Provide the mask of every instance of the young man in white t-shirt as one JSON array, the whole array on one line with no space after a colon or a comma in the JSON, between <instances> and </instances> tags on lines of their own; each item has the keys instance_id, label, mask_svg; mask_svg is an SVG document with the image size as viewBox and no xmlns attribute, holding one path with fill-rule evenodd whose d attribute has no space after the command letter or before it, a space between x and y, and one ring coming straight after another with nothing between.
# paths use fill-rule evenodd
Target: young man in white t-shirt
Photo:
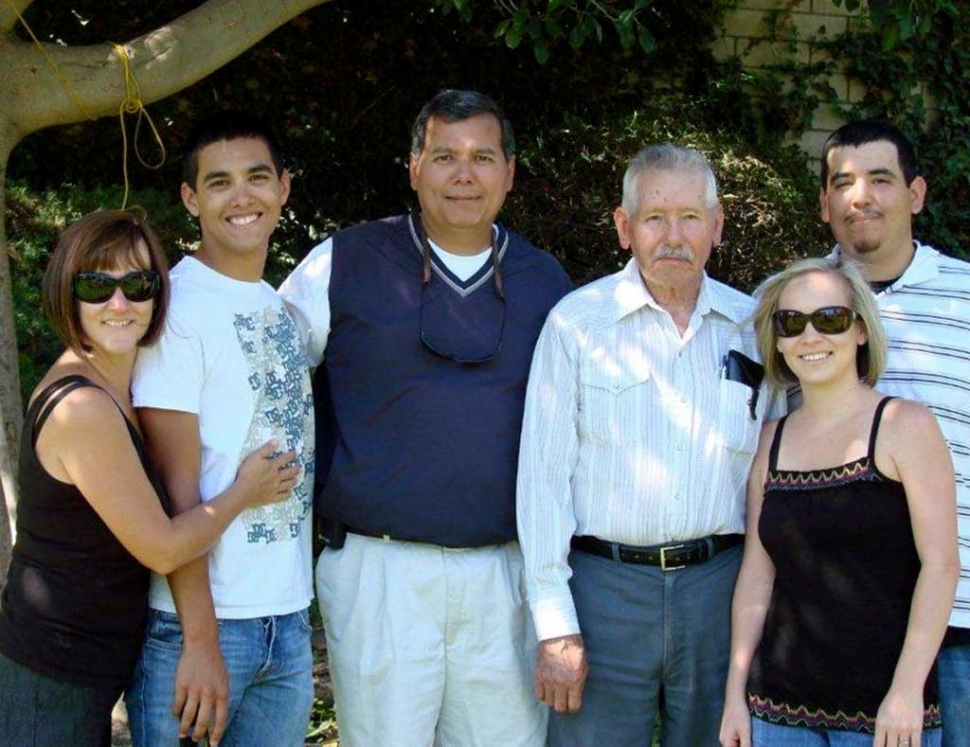
<instances>
[{"instance_id":1,"label":"young man in white t-shirt","mask_svg":"<svg viewBox=\"0 0 970 747\"><path fill-rule=\"evenodd\" d=\"M181 260L172 271L172 297L166 328L158 344L139 355L132 392L152 458L163 478L177 512L213 497L231 483L243 458L268 440L277 439L280 451L295 450L304 472L285 502L243 512L207 557L189 564L166 578L153 576L145 646L126 699L135 746L168 747L187 735L198 741L208 731L212 743L267 745L302 745L313 697L310 628L306 611L311 599L311 512L314 452L312 399L306 361L291 318L273 288L261 280L271 236L289 194L290 176L282 165L274 136L259 118L226 111L202 121L188 137L183 165L182 201L199 221L202 238L198 252Z\"/></svg>"}]
</instances>

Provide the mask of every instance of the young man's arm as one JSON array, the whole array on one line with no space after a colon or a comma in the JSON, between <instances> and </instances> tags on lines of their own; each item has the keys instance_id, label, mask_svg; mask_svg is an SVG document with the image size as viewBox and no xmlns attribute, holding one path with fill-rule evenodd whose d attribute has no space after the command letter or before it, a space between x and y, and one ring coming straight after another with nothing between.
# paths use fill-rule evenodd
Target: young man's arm
<instances>
[{"instance_id":1,"label":"young man's arm","mask_svg":"<svg viewBox=\"0 0 970 747\"><path fill-rule=\"evenodd\" d=\"M228 675L219 646L218 631L208 575L208 556L204 555L170 574L168 579L182 627L183 647L176 675L172 713L180 720L180 736L190 736L198 742L209 729L211 744L219 743L227 723L229 687ZM138 411L150 458L162 477L175 513L182 513L200 503L199 485L201 462L201 450L198 416L193 413L144 407Z\"/></svg>"}]
</instances>

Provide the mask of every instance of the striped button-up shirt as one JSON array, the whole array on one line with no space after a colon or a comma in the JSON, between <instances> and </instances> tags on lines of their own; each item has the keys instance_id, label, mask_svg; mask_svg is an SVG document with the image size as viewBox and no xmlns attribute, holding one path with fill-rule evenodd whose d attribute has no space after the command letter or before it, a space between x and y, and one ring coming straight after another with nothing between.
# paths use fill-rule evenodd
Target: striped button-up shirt
<instances>
[{"instance_id":1,"label":"striped button-up shirt","mask_svg":"<svg viewBox=\"0 0 970 747\"><path fill-rule=\"evenodd\" d=\"M970 629L970 264L944 255L917 242L914 257L902 276L888 288L876 295L888 343L887 368L875 386L878 391L924 403L936 417L949 446L955 470L961 571L950 625Z\"/></svg>"},{"instance_id":2,"label":"striped button-up shirt","mask_svg":"<svg viewBox=\"0 0 970 747\"><path fill-rule=\"evenodd\" d=\"M525 559L527 592L540 640L580 631L568 585L570 537L581 534L638 546L684 541L713 534L743 532L745 485L764 414L770 406L767 384L762 384L753 417L750 405L752 388L724 377L724 357L733 348L756 360L755 334L748 321L754 302L747 296L705 276L686 332L681 336L669 314L654 301L641 279L637 265L632 259L621 272L585 286L566 297L551 312L536 347L528 388L520 454L517 497L518 531Z\"/></svg>"}]
</instances>

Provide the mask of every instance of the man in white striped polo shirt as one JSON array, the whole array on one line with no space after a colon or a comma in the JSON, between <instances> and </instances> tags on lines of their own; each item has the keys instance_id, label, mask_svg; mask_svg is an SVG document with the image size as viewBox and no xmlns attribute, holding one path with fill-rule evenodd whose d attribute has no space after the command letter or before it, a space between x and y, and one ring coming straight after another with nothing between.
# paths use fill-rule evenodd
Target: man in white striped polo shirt
<instances>
[{"instance_id":1,"label":"man in white striped polo shirt","mask_svg":"<svg viewBox=\"0 0 970 747\"><path fill-rule=\"evenodd\" d=\"M912 238L912 217L923 209L927 183L917 173L915 153L909 141L891 124L874 120L858 120L845 125L830 136L823 149L820 198L822 219L829 224L837 242L834 252L859 260L877 297L889 345L887 367L876 387L881 391L922 402L935 414L951 449L956 477L961 574L949 628L938 659L944 747L970 746L970 405L970 264L944 255ZM875 615L880 600L873 600Z\"/></svg>"}]
</instances>

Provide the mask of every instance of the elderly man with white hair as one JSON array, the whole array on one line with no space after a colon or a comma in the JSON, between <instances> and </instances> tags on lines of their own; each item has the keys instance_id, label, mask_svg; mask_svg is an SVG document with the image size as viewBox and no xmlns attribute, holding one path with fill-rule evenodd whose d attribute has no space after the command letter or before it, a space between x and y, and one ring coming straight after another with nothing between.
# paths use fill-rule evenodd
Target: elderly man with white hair
<instances>
[{"instance_id":1,"label":"elderly man with white hair","mask_svg":"<svg viewBox=\"0 0 970 747\"><path fill-rule=\"evenodd\" d=\"M741 560L745 481L770 399L762 384L753 331L748 321L754 302L746 295L708 277L704 268L713 248L720 243L723 217L714 176L707 159L694 150L665 144L646 147L631 162L624 178L622 205L613 213L620 244L634 255L623 270L567 295L550 313L536 348L529 382L519 464L517 520L526 567L527 594L540 642L535 694L552 708L549 739L552 745L649 744L657 714L662 709L662 744L677 746L716 745L728 661L732 591Z\"/></svg>"}]
</instances>

